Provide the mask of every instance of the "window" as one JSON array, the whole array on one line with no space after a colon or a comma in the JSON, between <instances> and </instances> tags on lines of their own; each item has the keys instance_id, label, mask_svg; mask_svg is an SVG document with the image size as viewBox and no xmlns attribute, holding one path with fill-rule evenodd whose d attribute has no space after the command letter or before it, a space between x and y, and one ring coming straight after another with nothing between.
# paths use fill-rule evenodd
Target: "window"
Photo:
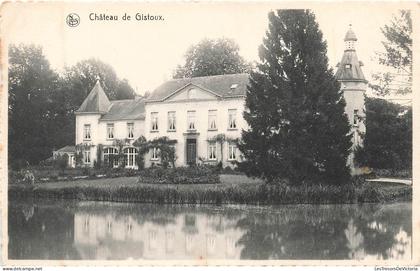
<instances>
[{"instance_id":1,"label":"window","mask_svg":"<svg viewBox=\"0 0 420 271\"><path fill-rule=\"evenodd\" d=\"M229 129L235 129L237 128L236 117L236 111L238 110L234 109L230 109L228 110L229 118Z\"/></svg>"},{"instance_id":2,"label":"window","mask_svg":"<svg viewBox=\"0 0 420 271\"><path fill-rule=\"evenodd\" d=\"M196 129L195 124L195 113L197 112L193 111L187 111L187 124L188 130L194 130Z\"/></svg>"},{"instance_id":3,"label":"window","mask_svg":"<svg viewBox=\"0 0 420 271\"><path fill-rule=\"evenodd\" d=\"M134 123L127 123L127 129L128 135L126 136L130 139L133 139L134 137Z\"/></svg>"},{"instance_id":4,"label":"window","mask_svg":"<svg viewBox=\"0 0 420 271\"><path fill-rule=\"evenodd\" d=\"M114 124L112 123L108 123L107 126L107 138L109 139L113 139L114 137Z\"/></svg>"},{"instance_id":5,"label":"window","mask_svg":"<svg viewBox=\"0 0 420 271\"><path fill-rule=\"evenodd\" d=\"M194 243L194 235L190 234L188 234L184 237L186 238L185 243L185 249L188 254L192 252L193 247Z\"/></svg>"},{"instance_id":6,"label":"window","mask_svg":"<svg viewBox=\"0 0 420 271\"><path fill-rule=\"evenodd\" d=\"M108 228L108 233L111 234L112 232L112 222L110 221L109 220L107 224Z\"/></svg>"},{"instance_id":7,"label":"window","mask_svg":"<svg viewBox=\"0 0 420 271\"><path fill-rule=\"evenodd\" d=\"M358 125L359 119L358 113L358 109L354 109L353 119L353 123L354 125Z\"/></svg>"},{"instance_id":8,"label":"window","mask_svg":"<svg viewBox=\"0 0 420 271\"><path fill-rule=\"evenodd\" d=\"M351 64L345 64L345 68L348 69L352 68L351 67Z\"/></svg>"},{"instance_id":9,"label":"window","mask_svg":"<svg viewBox=\"0 0 420 271\"><path fill-rule=\"evenodd\" d=\"M115 156L118 154L118 150L116 148L112 148L112 147L110 148L104 148L103 153L103 160L106 165L110 165L112 162L113 167L118 167L118 158Z\"/></svg>"},{"instance_id":10,"label":"window","mask_svg":"<svg viewBox=\"0 0 420 271\"><path fill-rule=\"evenodd\" d=\"M208 113L208 129L211 130L217 130L217 126L216 122L217 118L217 110L209 110Z\"/></svg>"},{"instance_id":11,"label":"window","mask_svg":"<svg viewBox=\"0 0 420 271\"><path fill-rule=\"evenodd\" d=\"M229 160L236 160L236 152L237 148L235 144L233 143L229 143Z\"/></svg>"},{"instance_id":12,"label":"window","mask_svg":"<svg viewBox=\"0 0 420 271\"><path fill-rule=\"evenodd\" d=\"M207 251L210 255L211 254L215 253L216 247L216 236L213 234L209 235L208 234L206 240L207 246Z\"/></svg>"},{"instance_id":13,"label":"window","mask_svg":"<svg viewBox=\"0 0 420 271\"><path fill-rule=\"evenodd\" d=\"M152 112L151 115L151 131L158 131L158 113L156 112Z\"/></svg>"},{"instance_id":14,"label":"window","mask_svg":"<svg viewBox=\"0 0 420 271\"><path fill-rule=\"evenodd\" d=\"M84 162L85 164L89 164L91 163L90 150L85 150L84 153Z\"/></svg>"},{"instance_id":15,"label":"window","mask_svg":"<svg viewBox=\"0 0 420 271\"><path fill-rule=\"evenodd\" d=\"M91 140L91 128L90 124L85 124L84 127L84 140Z\"/></svg>"},{"instance_id":16,"label":"window","mask_svg":"<svg viewBox=\"0 0 420 271\"><path fill-rule=\"evenodd\" d=\"M152 151L151 160L154 160L155 161L159 159L158 150L157 148L153 148Z\"/></svg>"},{"instance_id":17,"label":"window","mask_svg":"<svg viewBox=\"0 0 420 271\"><path fill-rule=\"evenodd\" d=\"M155 230L149 230L148 234L149 240L149 249L152 250L156 249L158 244L156 243L158 243L157 236L157 231Z\"/></svg>"},{"instance_id":18,"label":"window","mask_svg":"<svg viewBox=\"0 0 420 271\"><path fill-rule=\"evenodd\" d=\"M174 251L175 243L175 233L172 231L168 232L166 232L166 252L172 253Z\"/></svg>"},{"instance_id":19,"label":"window","mask_svg":"<svg viewBox=\"0 0 420 271\"><path fill-rule=\"evenodd\" d=\"M175 111L171 111L169 112L168 113L168 131L174 131L176 130L176 126Z\"/></svg>"},{"instance_id":20,"label":"window","mask_svg":"<svg viewBox=\"0 0 420 271\"><path fill-rule=\"evenodd\" d=\"M191 88L193 89L189 89L187 92L187 99L192 99L196 98L196 95L195 95L197 91L195 90L197 89Z\"/></svg>"},{"instance_id":21,"label":"window","mask_svg":"<svg viewBox=\"0 0 420 271\"><path fill-rule=\"evenodd\" d=\"M231 89L236 89L238 86L238 84L232 84L230 88Z\"/></svg>"},{"instance_id":22,"label":"window","mask_svg":"<svg viewBox=\"0 0 420 271\"><path fill-rule=\"evenodd\" d=\"M124 151L125 163L126 167L134 167L136 164L136 157L138 153L137 149L132 147L131 147L124 149Z\"/></svg>"},{"instance_id":23,"label":"window","mask_svg":"<svg viewBox=\"0 0 420 271\"><path fill-rule=\"evenodd\" d=\"M215 160L217 159L216 154L216 143L212 142L210 144L209 142L208 149L208 159L211 160Z\"/></svg>"}]
</instances>

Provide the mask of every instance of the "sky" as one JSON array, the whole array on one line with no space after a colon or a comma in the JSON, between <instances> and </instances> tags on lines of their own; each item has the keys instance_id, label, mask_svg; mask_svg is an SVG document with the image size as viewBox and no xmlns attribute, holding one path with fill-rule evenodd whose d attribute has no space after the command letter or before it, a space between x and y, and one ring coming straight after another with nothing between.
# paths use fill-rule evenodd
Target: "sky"
<instances>
[{"instance_id":1,"label":"sky","mask_svg":"<svg viewBox=\"0 0 420 271\"><path fill-rule=\"evenodd\" d=\"M262 42L268 23L267 15L270 10L285 8L312 8L328 46L328 57L332 68L340 61L344 48L344 37L350 23L358 38L356 48L359 59L365 64L363 68L366 79L370 79L373 73L381 70L375 59L375 52L384 50L381 42L384 38L380 30L402 6L397 3L325 2L321 4L275 2L259 3L246 2L180 3L118 3L113 4L95 3L74 4L68 3L43 3L10 3L2 7L2 36L6 43L32 43L42 46L45 54L54 69L61 71L64 67L73 65L79 61L93 57L110 64L120 78L126 78L138 93L142 94L146 91L151 91L166 80L171 79L172 72L178 64L183 64L185 51L192 45L205 38L219 38L223 37L235 39L240 48L240 54L248 61L258 61L258 48ZM89 19L90 13L116 15L119 21L93 21ZM134 18L137 13L163 16L164 21L138 21ZM80 24L76 27L69 27L66 23L66 18L69 13L77 13L80 17ZM133 18L129 21L123 21L122 17L126 13Z\"/></svg>"}]
</instances>

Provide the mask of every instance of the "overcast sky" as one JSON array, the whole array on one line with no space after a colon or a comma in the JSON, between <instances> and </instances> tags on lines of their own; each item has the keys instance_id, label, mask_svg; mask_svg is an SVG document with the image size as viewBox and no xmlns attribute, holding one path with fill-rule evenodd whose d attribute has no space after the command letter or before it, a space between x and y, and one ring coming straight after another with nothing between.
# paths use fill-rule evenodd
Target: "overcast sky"
<instances>
[{"instance_id":1,"label":"overcast sky","mask_svg":"<svg viewBox=\"0 0 420 271\"><path fill-rule=\"evenodd\" d=\"M217 3L137 4L78 4L8 4L3 10L3 32L7 43L34 43L42 46L45 54L53 67L58 70L84 59L95 57L113 66L120 78L127 78L139 94L152 90L164 81L170 79L173 71L177 64L182 64L184 55L188 47L204 38L216 38L225 37L234 39L240 45L240 54L248 61L258 60L258 49L268 25L267 14L271 9L293 7L282 2L261 4L241 2L243 3ZM330 65L334 67L340 61L344 48L343 39L350 23L359 40L356 47L359 58L365 65L363 69L366 77L370 80L370 74L381 68L374 61L375 52L382 50L381 42L383 38L379 28L391 20L392 14L402 7L395 3L375 3L355 4L347 3L314 5L310 6L314 11L328 45L328 54ZM165 21L137 21L133 18L129 21L122 21L122 15L126 13L134 17L137 12L154 15L162 15ZM89 21L89 13L119 15L119 21ZM81 19L80 25L71 29L65 22L66 16L72 12L77 13ZM295 7L309 7L307 4L295 4Z\"/></svg>"}]
</instances>

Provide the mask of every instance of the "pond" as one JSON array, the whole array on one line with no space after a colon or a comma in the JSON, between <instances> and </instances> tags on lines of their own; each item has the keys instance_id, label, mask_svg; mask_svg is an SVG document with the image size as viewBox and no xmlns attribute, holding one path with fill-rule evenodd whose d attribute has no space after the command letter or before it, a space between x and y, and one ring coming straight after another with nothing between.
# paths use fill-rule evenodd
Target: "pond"
<instances>
[{"instance_id":1,"label":"pond","mask_svg":"<svg viewBox=\"0 0 420 271\"><path fill-rule=\"evenodd\" d=\"M249 206L230 205L222 206L202 205L198 206L103 202L87 202L44 200L35 201L9 201L8 228L9 239L8 250L10 259L94 260L159 259L171 260L202 259L255 259L259 260L292 259L411 259L412 251L412 208L410 203L347 205L305 205Z\"/></svg>"}]
</instances>

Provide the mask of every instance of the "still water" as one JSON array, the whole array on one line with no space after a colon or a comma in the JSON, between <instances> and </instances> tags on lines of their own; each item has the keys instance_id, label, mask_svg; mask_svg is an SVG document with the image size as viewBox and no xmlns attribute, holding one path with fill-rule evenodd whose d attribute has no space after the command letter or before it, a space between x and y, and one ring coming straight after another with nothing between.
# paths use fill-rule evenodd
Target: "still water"
<instances>
[{"instance_id":1,"label":"still water","mask_svg":"<svg viewBox=\"0 0 420 271\"><path fill-rule=\"evenodd\" d=\"M52 201L41 200L28 202L16 201L9 202L9 217L8 221L9 241L8 250L10 259L100 259L104 260L135 259L164 259L168 260L187 259L378 259L411 259L412 249L411 203L347 205L313 205L251 206L196 206L98 202Z\"/></svg>"}]
</instances>

